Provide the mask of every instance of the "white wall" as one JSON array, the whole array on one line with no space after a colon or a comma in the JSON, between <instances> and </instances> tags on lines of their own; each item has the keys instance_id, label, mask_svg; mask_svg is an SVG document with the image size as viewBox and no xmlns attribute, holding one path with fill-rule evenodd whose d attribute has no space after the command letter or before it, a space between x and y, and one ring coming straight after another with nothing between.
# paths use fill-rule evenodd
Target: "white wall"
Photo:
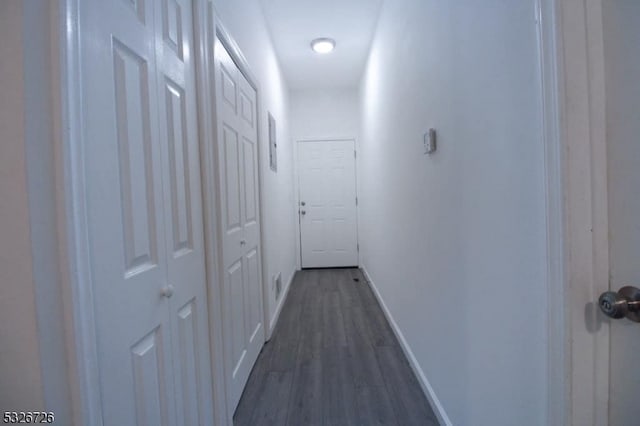
<instances>
[{"instance_id":1,"label":"white wall","mask_svg":"<svg viewBox=\"0 0 640 426\"><path fill-rule=\"evenodd\" d=\"M58 5L54 2L28 1L24 3L23 31L25 147L27 163L27 191L28 195L33 278L37 311L37 332L39 341L41 376L45 408L56 413L56 422L71 423L72 410L63 313L63 276L60 269L61 263L57 205L56 194L61 192L61 168L58 162L62 133L61 118L61 94L57 92L60 79L58 40L60 36Z\"/></svg>"},{"instance_id":2,"label":"white wall","mask_svg":"<svg viewBox=\"0 0 640 426\"><path fill-rule=\"evenodd\" d=\"M533 0L448 1L444 0L400 0L385 2L361 87L362 128L359 158L361 254L364 265L398 325L451 422L456 425L540 425L546 422L546 269L544 171L539 64ZM423 155L422 134L430 127L437 128L439 148L434 156Z\"/></svg>"},{"instance_id":3,"label":"white wall","mask_svg":"<svg viewBox=\"0 0 640 426\"><path fill-rule=\"evenodd\" d=\"M640 85L637 80L640 73L640 2L632 0L603 1L603 18L607 112L607 149L609 176L609 211L611 288L615 291L626 285L640 286L640 266L637 261L640 254L640 199L637 195L640 187L640 140L640 121L638 117L640 109ZM640 327L634 323L623 320L611 323L611 349L610 424L632 424L639 414L638 397L640 390L640 372L636 366L638 352L640 348Z\"/></svg>"},{"instance_id":4,"label":"white wall","mask_svg":"<svg viewBox=\"0 0 640 426\"><path fill-rule=\"evenodd\" d=\"M359 97L357 88L347 89L338 88L334 89L302 90L291 91L290 107L291 131L294 141L309 139L336 138L356 138L359 130Z\"/></svg>"},{"instance_id":5,"label":"white wall","mask_svg":"<svg viewBox=\"0 0 640 426\"><path fill-rule=\"evenodd\" d=\"M4 59L0 63L0 133L2 141L0 145L0 410L39 410L44 408L36 318L35 289L32 265L31 241L27 189L27 162L25 148L25 117L23 45L22 20L23 14L23 3L16 1L0 2L0 57Z\"/></svg>"},{"instance_id":6,"label":"white wall","mask_svg":"<svg viewBox=\"0 0 640 426\"><path fill-rule=\"evenodd\" d=\"M56 422L70 423L70 401L60 297L61 292L57 233L55 164L56 128L54 124L53 82L59 75L53 68L55 63L52 53L55 49L57 31L52 25L57 17L53 3L13 0L0 3L0 57L7 59L0 62L0 140L0 277L0 412L7 410L47 410L56 412Z\"/></svg>"},{"instance_id":7,"label":"white wall","mask_svg":"<svg viewBox=\"0 0 640 426\"><path fill-rule=\"evenodd\" d=\"M214 0L215 9L223 24L238 44L248 62L252 72L259 81L261 101L259 107L260 139L261 147L260 160L264 173L262 177L262 193L264 226L263 230L264 240L263 250L269 281L268 285L270 290L268 307L269 317L273 320L278 308L275 299L275 293L271 280L279 271L282 275L283 286L287 285L296 268L295 239L295 224L293 192L293 153L290 135L290 129L288 89L279 65L258 0ZM277 124L278 159L278 173L272 172L269 167L267 110L273 115Z\"/></svg>"}]
</instances>

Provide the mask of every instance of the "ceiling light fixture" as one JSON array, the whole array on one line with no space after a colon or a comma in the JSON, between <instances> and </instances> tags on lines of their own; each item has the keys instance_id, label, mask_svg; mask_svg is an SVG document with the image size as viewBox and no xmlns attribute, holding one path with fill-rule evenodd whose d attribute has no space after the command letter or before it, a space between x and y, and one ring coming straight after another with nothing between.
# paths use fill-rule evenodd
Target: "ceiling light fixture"
<instances>
[{"instance_id":1,"label":"ceiling light fixture","mask_svg":"<svg viewBox=\"0 0 640 426\"><path fill-rule=\"evenodd\" d=\"M319 38L312 41L311 44L312 49L317 53L321 54L325 54L329 53L334 50L336 44L335 40L328 38Z\"/></svg>"}]
</instances>

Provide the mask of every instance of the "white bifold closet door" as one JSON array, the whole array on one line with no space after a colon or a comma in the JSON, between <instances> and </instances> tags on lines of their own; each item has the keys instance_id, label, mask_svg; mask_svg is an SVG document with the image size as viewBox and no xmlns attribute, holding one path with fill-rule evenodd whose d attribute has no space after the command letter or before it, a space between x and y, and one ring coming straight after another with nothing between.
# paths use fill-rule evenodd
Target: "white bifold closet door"
<instances>
[{"instance_id":1,"label":"white bifold closet door","mask_svg":"<svg viewBox=\"0 0 640 426\"><path fill-rule=\"evenodd\" d=\"M212 423L213 410L204 255L203 226L193 47L192 3L188 0L84 0L79 3L82 74L83 153L86 181L87 222L89 230L92 287L94 301L103 425L203 425Z\"/></svg>"},{"instance_id":2,"label":"white bifold closet door","mask_svg":"<svg viewBox=\"0 0 640 426\"><path fill-rule=\"evenodd\" d=\"M217 116L217 148L219 172L220 214L220 232L222 248L223 278L223 333L227 398L229 413L234 412L252 368L264 343L265 335L263 320L259 196L258 198L257 97L256 92L240 71L221 42L217 40L215 48L215 73Z\"/></svg>"}]
</instances>

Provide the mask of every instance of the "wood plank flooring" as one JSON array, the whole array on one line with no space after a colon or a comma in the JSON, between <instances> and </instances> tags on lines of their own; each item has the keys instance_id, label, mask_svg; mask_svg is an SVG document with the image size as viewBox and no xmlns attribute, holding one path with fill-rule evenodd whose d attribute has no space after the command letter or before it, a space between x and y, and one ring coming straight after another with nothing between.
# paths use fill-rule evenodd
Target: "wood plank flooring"
<instances>
[{"instance_id":1,"label":"wood plank flooring","mask_svg":"<svg viewBox=\"0 0 640 426\"><path fill-rule=\"evenodd\" d=\"M272 338L264 347L254 367L234 416L234 426L279 425L299 426L306 425L363 425L434 426L438 423L376 299L362 273L357 269L302 270L296 274Z\"/></svg>"}]
</instances>

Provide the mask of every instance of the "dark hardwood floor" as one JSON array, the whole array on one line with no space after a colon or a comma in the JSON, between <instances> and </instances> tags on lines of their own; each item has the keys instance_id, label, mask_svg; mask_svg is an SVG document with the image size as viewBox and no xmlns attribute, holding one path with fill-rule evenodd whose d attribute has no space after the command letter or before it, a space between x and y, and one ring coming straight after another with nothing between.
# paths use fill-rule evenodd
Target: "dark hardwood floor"
<instances>
[{"instance_id":1,"label":"dark hardwood floor","mask_svg":"<svg viewBox=\"0 0 640 426\"><path fill-rule=\"evenodd\" d=\"M254 367L234 417L234 426L279 425L301 426L306 425L365 425L434 426L438 423L375 297L361 272L357 269L302 270L295 277L272 338L264 347Z\"/></svg>"}]
</instances>

